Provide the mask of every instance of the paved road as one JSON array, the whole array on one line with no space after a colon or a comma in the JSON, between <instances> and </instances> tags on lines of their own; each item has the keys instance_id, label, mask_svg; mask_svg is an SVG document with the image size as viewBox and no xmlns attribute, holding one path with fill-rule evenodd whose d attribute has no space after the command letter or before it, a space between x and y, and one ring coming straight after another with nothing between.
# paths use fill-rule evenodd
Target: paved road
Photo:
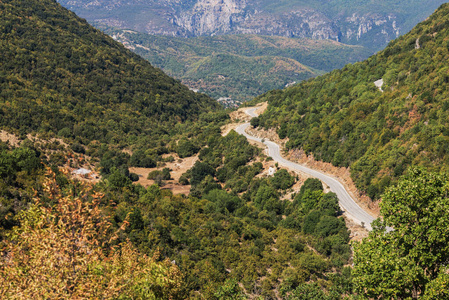
<instances>
[{"instance_id":1,"label":"paved road","mask_svg":"<svg viewBox=\"0 0 449 300\"><path fill-rule=\"evenodd\" d=\"M279 145L266 139L263 142L267 147L269 157L270 156L277 162L281 165L291 169L301 171L319 179L327 185L332 192L336 193L339 200L339 205L346 215L358 224L363 224L368 230L372 230L371 223L375 218L362 209L352 198L338 180L333 177L327 175L299 164L284 159L281 154ZM251 140L262 142L261 138L254 137L246 133L246 129L250 126L250 123L245 123L236 128L236 131ZM258 116L255 112L258 108L250 108L245 111L249 116L254 117Z\"/></svg>"}]
</instances>

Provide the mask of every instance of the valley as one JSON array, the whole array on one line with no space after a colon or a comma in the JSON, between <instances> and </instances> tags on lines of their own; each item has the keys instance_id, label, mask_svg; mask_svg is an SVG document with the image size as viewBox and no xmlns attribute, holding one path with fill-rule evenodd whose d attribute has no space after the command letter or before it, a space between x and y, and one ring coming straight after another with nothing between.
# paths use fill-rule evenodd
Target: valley
<instances>
[{"instance_id":1,"label":"valley","mask_svg":"<svg viewBox=\"0 0 449 300\"><path fill-rule=\"evenodd\" d=\"M355 4L332 1L318 5L312 1L233 1L210 1L196 0L181 3L177 1L149 2L130 1L126 2L117 0L113 2L82 0L73 1L59 0L61 4L86 18L89 22L109 35L171 76L179 80L192 90L204 93L219 101L224 107L235 108L242 103L271 90L284 88L366 58L385 47L390 40L397 38L436 9L444 1L433 0L424 5L418 1L382 1L377 4L362 2Z\"/></svg>"},{"instance_id":2,"label":"valley","mask_svg":"<svg viewBox=\"0 0 449 300\"><path fill-rule=\"evenodd\" d=\"M82 0L60 1L83 11L110 30L111 37L53 0L0 0L0 299L303 299L320 300L399 299L449 299L449 65L449 4L442 4L430 17L424 13L438 2L400 1L355 2L335 1L195 1L164 0L160 1ZM220 90L216 80L231 81L231 73L236 84L230 91L247 100L238 110L224 109L215 99L199 91L200 87ZM191 88L167 74L131 50L143 50L171 70L183 70L189 77ZM428 17L383 48L380 42L397 36L404 25ZM150 36L136 31L156 27L158 32L177 36ZM380 48L365 60L362 46ZM295 84L284 84L289 76L305 76ZM230 34L257 28L258 34ZM346 38L358 45L348 46L337 41ZM124 30L121 26L131 23L138 27ZM206 74L212 74L212 81L205 83Z\"/></svg>"},{"instance_id":3,"label":"valley","mask_svg":"<svg viewBox=\"0 0 449 300\"><path fill-rule=\"evenodd\" d=\"M270 90L283 88L343 66L348 63L353 63L368 57L371 53L368 49L358 46L351 46L328 40L317 40L255 35L227 35L208 37L181 38L177 37L157 36L95 24L96 26L134 52L145 58L153 65L160 68L169 75L179 79L193 90L205 93L216 99L229 99L230 105L248 101Z\"/></svg>"}]
</instances>

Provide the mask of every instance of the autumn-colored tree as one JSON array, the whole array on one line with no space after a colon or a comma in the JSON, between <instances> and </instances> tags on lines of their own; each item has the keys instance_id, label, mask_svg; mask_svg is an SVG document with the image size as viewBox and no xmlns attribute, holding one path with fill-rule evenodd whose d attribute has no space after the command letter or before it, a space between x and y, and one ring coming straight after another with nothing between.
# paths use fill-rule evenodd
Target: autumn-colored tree
<instances>
[{"instance_id":1,"label":"autumn-colored tree","mask_svg":"<svg viewBox=\"0 0 449 300\"><path fill-rule=\"evenodd\" d=\"M67 195L59 189L53 174L49 172L49 176L44 186L46 195L57 203L48 208L43 205L40 198L36 197L35 202L28 210L21 213L18 217L21 225L13 230L9 240L5 242L0 259L0 298L5 299L159 299L177 298L181 284L181 275L177 267L168 260L157 262L157 255L150 257L141 254L127 241L119 244L115 241L119 232L125 228L126 222L117 232L113 229L112 224L100 209L100 199L104 196L95 192L88 186L82 186L82 191Z\"/></svg>"}]
</instances>

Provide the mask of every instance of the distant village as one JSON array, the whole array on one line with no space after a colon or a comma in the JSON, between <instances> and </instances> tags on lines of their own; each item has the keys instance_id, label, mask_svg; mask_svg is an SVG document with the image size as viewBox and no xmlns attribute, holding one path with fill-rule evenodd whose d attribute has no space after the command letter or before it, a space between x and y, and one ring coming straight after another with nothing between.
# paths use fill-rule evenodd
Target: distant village
<instances>
[{"instance_id":1,"label":"distant village","mask_svg":"<svg viewBox=\"0 0 449 300\"><path fill-rule=\"evenodd\" d=\"M216 100L225 108L238 108L242 103L242 102L238 100L234 100L230 97L221 97ZM192 88L188 88L192 91L196 93L200 92L199 91L199 89Z\"/></svg>"},{"instance_id":2,"label":"distant village","mask_svg":"<svg viewBox=\"0 0 449 300\"><path fill-rule=\"evenodd\" d=\"M238 108L242 103L241 101L235 100L234 100L230 97L220 97L220 98L216 100L224 107L227 108Z\"/></svg>"}]
</instances>

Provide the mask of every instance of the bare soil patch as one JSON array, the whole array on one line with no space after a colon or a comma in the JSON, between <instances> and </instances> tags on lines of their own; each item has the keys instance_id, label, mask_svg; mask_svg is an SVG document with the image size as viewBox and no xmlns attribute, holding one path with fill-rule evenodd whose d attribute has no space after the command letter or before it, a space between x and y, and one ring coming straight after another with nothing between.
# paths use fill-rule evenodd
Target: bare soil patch
<instances>
[{"instance_id":1,"label":"bare soil patch","mask_svg":"<svg viewBox=\"0 0 449 300\"><path fill-rule=\"evenodd\" d=\"M364 238L368 237L368 235L369 231L364 227L356 223L351 219L344 215L342 216L345 221L346 225L350 232L350 240L353 241L361 242Z\"/></svg>"},{"instance_id":2,"label":"bare soil patch","mask_svg":"<svg viewBox=\"0 0 449 300\"><path fill-rule=\"evenodd\" d=\"M267 129L269 130L256 129L252 127L250 127L245 131L248 133L253 136L264 139L272 141L278 144L279 145L283 148L285 144L288 140L288 138L282 139L280 139L275 129L273 128Z\"/></svg>"},{"instance_id":3,"label":"bare soil patch","mask_svg":"<svg viewBox=\"0 0 449 300\"><path fill-rule=\"evenodd\" d=\"M280 200L286 200L293 201L295 196L300 190L305 181L306 180L312 176L310 176L302 172L298 172L294 171L296 172L290 172L290 174L295 176L296 178L297 176L297 180L295 183L285 194L281 196Z\"/></svg>"},{"instance_id":4,"label":"bare soil patch","mask_svg":"<svg viewBox=\"0 0 449 300\"><path fill-rule=\"evenodd\" d=\"M264 103L259 103L259 104L255 106L259 108L256 110L256 114L260 115L264 113L268 107L268 102L262 102Z\"/></svg>"},{"instance_id":5,"label":"bare soil patch","mask_svg":"<svg viewBox=\"0 0 449 300\"><path fill-rule=\"evenodd\" d=\"M170 154L166 154L163 156L164 158L170 156L174 157L175 160L172 162L168 162L155 168L141 168L133 167L129 168L130 172L136 173L139 177L139 179L136 183L140 184L145 187L151 186L155 183L154 180L147 179L148 175L151 171L157 170L161 170L164 168L170 168L170 174L173 179L165 182L166 184L161 188L165 189L169 189L175 194L183 194L188 195L190 192L191 185L182 185L178 183L179 179L183 173L192 168L195 163L198 159L198 155L181 159L177 154L173 153Z\"/></svg>"},{"instance_id":6,"label":"bare soil patch","mask_svg":"<svg viewBox=\"0 0 449 300\"><path fill-rule=\"evenodd\" d=\"M3 142L8 143L13 146L16 147L17 147L20 145L21 141L16 135L9 133L3 130L1 130L0 133L0 140Z\"/></svg>"},{"instance_id":7,"label":"bare soil patch","mask_svg":"<svg viewBox=\"0 0 449 300\"><path fill-rule=\"evenodd\" d=\"M227 124L221 127L222 136L224 136L228 135L231 130L235 130L241 123L230 123L228 124Z\"/></svg>"},{"instance_id":8,"label":"bare soil patch","mask_svg":"<svg viewBox=\"0 0 449 300\"><path fill-rule=\"evenodd\" d=\"M237 110L230 113L230 117L232 121L232 123L225 125L221 128L222 134L222 136L226 136L229 132L239 126L242 123L251 121L251 117L244 112L249 108L244 107L246 108L240 108ZM258 115L262 114L267 108L268 107L268 103L266 102L262 102L264 103L260 103L255 107L259 108L255 111Z\"/></svg>"}]
</instances>

